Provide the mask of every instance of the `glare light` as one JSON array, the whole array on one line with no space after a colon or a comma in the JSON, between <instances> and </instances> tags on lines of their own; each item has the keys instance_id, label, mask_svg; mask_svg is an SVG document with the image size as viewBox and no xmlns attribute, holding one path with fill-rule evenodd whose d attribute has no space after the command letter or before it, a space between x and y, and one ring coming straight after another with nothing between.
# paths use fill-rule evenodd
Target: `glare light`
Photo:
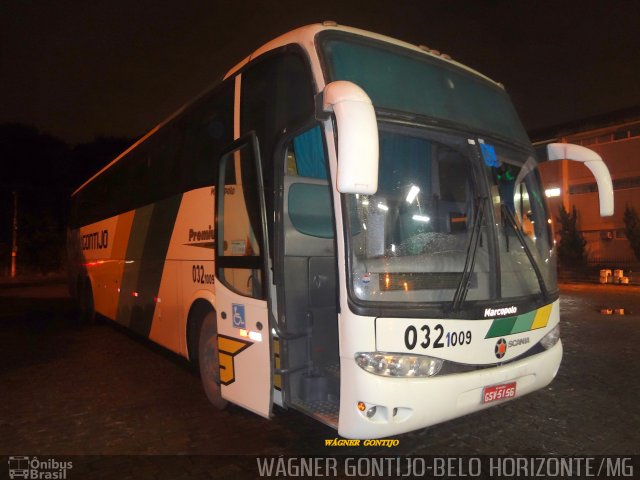
<instances>
[{"instance_id":1,"label":"glare light","mask_svg":"<svg viewBox=\"0 0 640 480\"><path fill-rule=\"evenodd\" d=\"M407 203L411 204L413 202L420 191L420 188L414 185L412 185L407 195L406 199Z\"/></svg>"},{"instance_id":2,"label":"glare light","mask_svg":"<svg viewBox=\"0 0 640 480\"><path fill-rule=\"evenodd\" d=\"M430 217L416 214L412 216L412 219L416 221L425 222L425 223L430 221Z\"/></svg>"},{"instance_id":3,"label":"glare light","mask_svg":"<svg viewBox=\"0 0 640 480\"><path fill-rule=\"evenodd\" d=\"M560 325L558 324L550 330L542 339L540 342L543 347L547 350L551 348L559 341L560 337Z\"/></svg>"},{"instance_id":4,"label":"glare light","mask_svg":"<svg viewBox=\"0 0 640 480\"><path fill-rule=\"evenodd\" d=\"M249 338L255 341L261 342L262 340L262 335L260 332L256 332L252 331L250 332L249 333Z\"/></svg>"},{"instance_id":5,"label":"glare light","mask_svg":"<svg viewBox=\"0 0 640 480\"><path fill-rule=\"evenodd\" d=\"M240 331L239 332L241 337L248 337L248 331L245 329L240 329Z\"/></svg>"},{"instance_id":6,"label":"glare light","mask_svg":"<svg viewBox=\"0 0 640 480\"><path fill-rule=\"evenodd\" d=\"M553 188L550 188L545 190L545 194L547 198L557 197L560 196L561 192L561 189L557 187Z\"/></svg>"},{"instance_id":7,"label":"glare light","mask_svg":"<svg viewBox=\"0 0 640 480\"><path fill-rule=\"evenodd\" d=\"M394 252L396 251L396 247L395 244L391 244L391 251Z\"/></svg>"},{"instance_id":8,"label":"glare light","mask_svg":"<svg viewBox=\"0 0 640 480\"><path fill-rule=\"evenodd\" d=\"M361 205L368 206L369 204L369 200L367 199L363 199L361 203L363 204Z\"/></svg>"},{"instance_id":9,"label":"glare light","mask_svg":"<svg viewBox=\"0 0 640 480\"><path fill-rule=\"evenodd\" d=\"M389 207L384 204L380 203L377 204L378 209L385 211L388 211Z\"/></svg>"},{"instance_id":10,"label":"glare light","mask_svg":"<svg viewBox=\"0 0 640 480\"><path fill-rule=\"evenodd\" d=\"M392 377L431 377L437 374L442 367L443 363L442 359L421 355L413 355L391 354L379 352L362 352L356 354L355 358L356 364L366 371L378 375Z\"/></svg>"}]
</instances>

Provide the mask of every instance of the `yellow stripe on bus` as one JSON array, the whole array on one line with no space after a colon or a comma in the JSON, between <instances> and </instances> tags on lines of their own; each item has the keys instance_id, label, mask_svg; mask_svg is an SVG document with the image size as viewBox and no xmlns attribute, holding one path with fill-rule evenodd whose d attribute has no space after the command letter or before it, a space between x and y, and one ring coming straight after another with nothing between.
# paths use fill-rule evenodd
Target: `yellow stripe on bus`
<instances>
[{"instance_id":1,"label":"yellow stripe on bus","mask_svg":"<svg viewBox=\"0 0 640 480\"><path fill-rule=\"evenodd\" d=\"M546 327L550 317L552 307L552 303L538 309L532 325L531 326L531 330L534 330L540 328Z\"/></svg>"}]
</instances>

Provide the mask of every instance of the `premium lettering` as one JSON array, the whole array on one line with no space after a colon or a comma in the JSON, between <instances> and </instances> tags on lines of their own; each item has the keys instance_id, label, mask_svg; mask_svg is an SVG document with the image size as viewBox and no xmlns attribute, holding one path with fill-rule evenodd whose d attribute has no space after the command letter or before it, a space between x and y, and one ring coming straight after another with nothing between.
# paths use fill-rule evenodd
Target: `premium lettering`
<instances>
[{"instance_id":1,"label":"premium lettering","mask_svg":"<svg viewBox=\"0 0 640 480\"><path fill-rule=\"evenodd\" d=\"M210 240L214 240L214 232L210 224L207 229L203 230L197 230L189 229L189 242L197 241Z\"/></svg>"}]
</instances>

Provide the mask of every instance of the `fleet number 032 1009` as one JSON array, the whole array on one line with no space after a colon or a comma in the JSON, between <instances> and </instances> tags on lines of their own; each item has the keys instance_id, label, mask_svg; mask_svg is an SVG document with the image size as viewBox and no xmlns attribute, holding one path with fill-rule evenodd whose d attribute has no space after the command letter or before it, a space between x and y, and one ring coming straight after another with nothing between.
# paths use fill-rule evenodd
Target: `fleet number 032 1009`
<instances>
[{"instance_id":1,"label":"fleet number 032 1009","mask_svg":"<svg viewBox=\"0 0 640 480\"><path fill-rule=\"evenodd\" d=\"M417 327L413 325L409 325L405 330L404 335L404 345L409 350L413 350L418 347L423 349L434 348L444 348L462 346L470 344L472 339L472 333L468 330L463 330L445 331L444 327L440 324L436 324L432 329L429 325L424 325Z\"/></svg>"}]
</instances>

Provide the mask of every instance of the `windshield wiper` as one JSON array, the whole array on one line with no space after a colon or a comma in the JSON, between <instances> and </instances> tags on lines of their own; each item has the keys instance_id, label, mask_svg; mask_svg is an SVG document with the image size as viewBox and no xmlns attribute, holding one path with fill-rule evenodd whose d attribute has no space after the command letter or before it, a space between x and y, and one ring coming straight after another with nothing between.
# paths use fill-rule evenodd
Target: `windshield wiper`
<instances>
[{"instance_id":1,"label":"windshield wiper","mask_svg":"<svg viewBox=\"0 0 640 480\"><path fill-rule=\"evenodd\" d=\"M465 262L462 273L461 279L454 294L451 306L452 311L458 310L465 299L470 286L470 278L473 271L480 236L481 224L483 220L486 198L478 197L478 201L473 220L473 227L467 248Z\"/></svg>"},{"instance_id":2,"label":"windshield wiper","mask_svg":"<svg viewBox=\"0 0 640 480\"><path fill-rule=\"evenodd\" d=\"M506 218L516 234L517 237L522 246L529 261L532 266L538 282L542 294L546 303L549 299L549 294L541 272L539 267L533 256L533 254L529 246L521 229L520 229L512 212L504 203L501 203L501 211L504 218ZM508 236L505 230L505 238L508 243Z\"/></svg>"}]
</instances>

